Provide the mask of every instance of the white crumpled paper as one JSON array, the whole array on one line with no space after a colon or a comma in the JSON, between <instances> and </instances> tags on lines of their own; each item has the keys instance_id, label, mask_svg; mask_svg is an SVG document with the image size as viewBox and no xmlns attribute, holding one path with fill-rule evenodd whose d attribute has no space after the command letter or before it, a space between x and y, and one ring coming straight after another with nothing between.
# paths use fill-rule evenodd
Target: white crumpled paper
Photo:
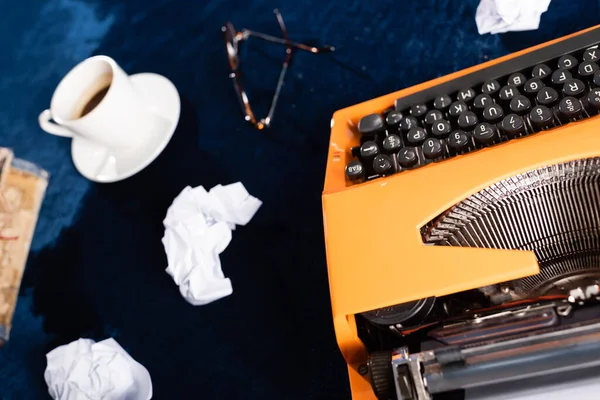
<instances>
[{"instance_id":1,"label":"white crumpled paper","mask_svg":"<svg viewBox=\"0 0 600 400\"><path fill-rule=\"evenodd\" d=\"M56 400L148 400L152 398L152 384L150 375L146 368L133 359L114 339L110 338L97 343L90 339L80 339L65 345L57 347L46 355L47 365L44 375L50 396Z\"/></svg>"},{"instance_id":2,"label":"white crumpled paper","mask_svg":"<svg viewBox=\"0 0 600 400\"><path fill-rule=\"evenodd\" d=\"M230 279L225 277L222 270L219 255L225 250L232 238L232 231L238 225L246 225L263 203L248 193L241 182L228 185L217 185L208 192L201 186L195 188L187 187L174 199L163 222L165 231L162 241L167 256L168 266L166 270L178 286L183 297L192 305L204 305L229 295L233 292Z\"/></svg>"},{"instance_id":3,"label":"white crumpled paper","mask_svg":"<svg viewBox=\"0 0 600 400\"><path fill-rule=\"evenodd\" d=\"M510 31L521 31L534 30L538 28L540 23L541 15L548 10L550 0L481 0L476 12L476 23L480 34L490 33L495 34Z\"/></svg>"}]
</instances>

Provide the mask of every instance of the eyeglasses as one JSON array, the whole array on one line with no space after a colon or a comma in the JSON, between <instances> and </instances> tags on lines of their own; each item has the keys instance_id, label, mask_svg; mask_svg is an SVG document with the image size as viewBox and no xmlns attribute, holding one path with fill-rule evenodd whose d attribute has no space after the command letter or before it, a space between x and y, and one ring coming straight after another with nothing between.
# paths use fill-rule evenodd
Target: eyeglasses
<instances>
[{"instance_id":1,"label":"eyeglasses","mask_svg":"<svg viewBox=\"0 0 600 400\"><path fill-rule=\"evenodd\" d=\"M233 81L235 90L241 105L245 120L248 121L258 129L261 130L269 126L272 121L275 110L284 81L285 76L292 57L292 51L294 48L310 52L315 54L334 51L334 47L330 46L315 47L295 42L289 40L286 27L280 12L276 9L274 12L276 16L282 32L283 38L276 37L262 33L244 29L240 32L236 31L232 23L228 21L222 28L225 38L226 49L231 71L229 76ZM251 36L274 43L286 46L286 54L267 116L258 121L253 112L247 95L242 86L239 52L239 47L240 43L246 40Z\"/></svg>"}]
</instances>

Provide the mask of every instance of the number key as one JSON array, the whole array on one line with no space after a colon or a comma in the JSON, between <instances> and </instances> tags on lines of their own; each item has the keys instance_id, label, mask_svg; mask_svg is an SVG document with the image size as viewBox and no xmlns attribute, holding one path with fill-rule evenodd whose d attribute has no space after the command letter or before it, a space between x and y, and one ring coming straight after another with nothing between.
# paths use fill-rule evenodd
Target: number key
<instances>
[{"instance_id":1,"label":"number key","mask_svg":"<svg viewBox=\"0 0 600 400\"><path fill-rule=\"evenodd\" d=\"M439 139L433 138L429 138L423 143L422 148L423 154L425 158L430 159L434 159L439 157L443 155L444 148L442 144Z\"/></svg>"},{"instance_id":2,"label":"number key","mask_svg":"<svg viewBox=\"0 0 600 400\"><path fill-rule=\"evenodd\" d=\"M449 147L453 150L458 152L467 148L469 144L469 137L464 131L460 130L455 130L450 135L447 142Z\"/></svg>"},{"instance_id":3,"label":"number key","mask_svg":"<svg viewBox=\"0 0 600 400\"><path fill-rule=\"evenodd\" d=\"M497 135L495 127L489 123L484 122L477 125L473 132L473 137L476 143L481 144L490 144L496 139Z\"/></svg>"},{"instance_id":4,"label":"number key","mask_svg":"<svg viewBox=\"0 0 600 400\"><path fill-rule=\"evenodd\" d=\"M538 105L532 109L529 115L530 120L534 129L539 130L547 128L553 125L552 114L551 110L547 107L542 105Z\"/></svg>"},{"instance_id":5,"label":"number key","mask_svg":"<svg viewBox=\"0 0 600 400\"><path fill-rule=\"evenodd\" d=\"M516 136L521 134L525 132L525 126L522 118L515 114L509 114L502 120L501 127L503 132L510 136Z\"/></svg>"}]
</instances>

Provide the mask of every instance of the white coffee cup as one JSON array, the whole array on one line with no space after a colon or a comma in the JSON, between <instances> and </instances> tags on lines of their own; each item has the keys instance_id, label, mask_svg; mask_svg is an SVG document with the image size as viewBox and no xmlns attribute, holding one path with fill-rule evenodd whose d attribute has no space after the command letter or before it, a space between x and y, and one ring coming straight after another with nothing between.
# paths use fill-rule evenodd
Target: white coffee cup
<instances>
[{"instance_id":1,"label":"white coffee cup","mask_svg":"<svg viewBox=\"0 0 600 400\"><path fill-rule=\"evenodd\" d=\"M153 126L162 123L159 116L155 115L146 107L130 82L129 77L112 58L105 56L94 56L85 60L73 68L61 81L55 90L51 100L50 108L40 114L38 120L41 128L48 133L64 137L83 137L98 144L113 148L132 147L140 145Z\"/></svg>"}]
</instances>

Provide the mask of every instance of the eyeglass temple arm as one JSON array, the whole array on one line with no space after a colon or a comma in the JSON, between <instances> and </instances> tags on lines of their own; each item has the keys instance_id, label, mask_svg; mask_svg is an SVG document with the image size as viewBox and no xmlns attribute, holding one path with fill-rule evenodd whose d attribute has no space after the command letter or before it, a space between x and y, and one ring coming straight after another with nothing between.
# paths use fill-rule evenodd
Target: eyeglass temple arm
<instances>
[{"instance_id":1,"label":"eyeglass temple arm","mask_svg":"<svg viewBox=\"0 0 600 400\"><path fill-rule=\"evenodd\" d=\"M293 47L313 53L330 52L334 51L336 49L332 46L326 45L322 47L318 47L310 46L292 41L286 41L285 39L258 32L253 31L251 30L245 29L241 32L246 36L253 36L267 41Z\"/></svg>"}]
</instances>

